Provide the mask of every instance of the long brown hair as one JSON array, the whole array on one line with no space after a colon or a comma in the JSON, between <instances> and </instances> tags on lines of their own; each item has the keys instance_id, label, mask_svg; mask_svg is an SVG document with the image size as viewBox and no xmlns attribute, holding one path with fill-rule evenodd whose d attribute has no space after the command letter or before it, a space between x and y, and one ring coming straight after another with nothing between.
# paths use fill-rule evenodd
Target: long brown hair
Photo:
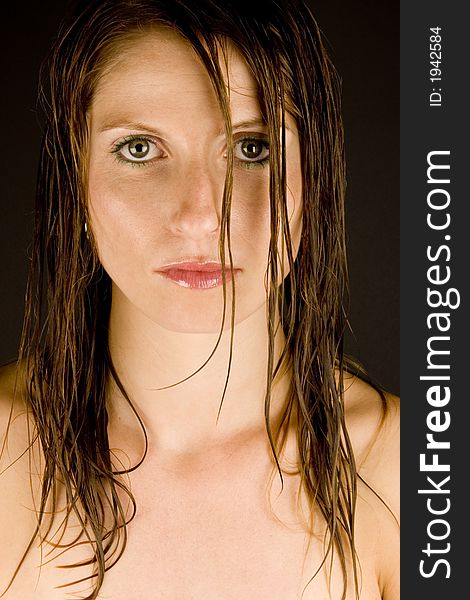
<instances>
[{"instance_id":1,"label":"long brown hair","mask_svg":"<svg viewBox=\"0 0 470 600\"><path fill-rule=\"evenodd\" d=\"M156 27L171 27L191 44L207 70L225 120L227 140L231 138L230 109L219 59L226 39L235 45L243 56L259 88L260 103L269 133L271 233L267 293L269 341L265 407L267 433L282 480L278 459L288 427L295 415L301 485L313 510L322 514L327 528L325 557L336 552L343 571L343 600L348 586L348 556L352 562L356 595L359 591L354 544L354 521L357 473L344 418L343 389L343 342L347 280L343 208L345 177L339 79L323 45L321 34L309 9L299 0L265 0L253 1L189 0L95 0L83 2L61 28L44 71L47 80L41 92L46 120L37 190L35 233L19 361L26 365L28 406L35 423L35 434L44 455L41 500L38 509L38 527L27 553L37 535L47 536L53 525L59 483L66 491L67 513L62 523L64 530L71 514L80 520L83 540L88 540L93 551L93 591L86 599L97 598L105 573L121 556L126 544L126 526L132 518L123 507L122 492L136 504L111 457L107 433L106 384L110 374L132 405L111 362L107 344L107 327L110 310L111 282L99 261L91 232L84 232L87 218L86 162L87 144L87 114L99 77L123 40ZM302 234L299 252L294 256L287 214L285 144L279 137L287 111L295 118L299 134L302 176ZM281 425L273 430L269 417L272 380L287 364L292 372L292 386ZM230 208L233 179L232 151L229 145L219 250L225 264L225 241L230 248ZM278 362L274 364L275 313L279 311L287 346ZM285 244L289 273L283 280L278 240Z\"/></svg>"}]
</instances>

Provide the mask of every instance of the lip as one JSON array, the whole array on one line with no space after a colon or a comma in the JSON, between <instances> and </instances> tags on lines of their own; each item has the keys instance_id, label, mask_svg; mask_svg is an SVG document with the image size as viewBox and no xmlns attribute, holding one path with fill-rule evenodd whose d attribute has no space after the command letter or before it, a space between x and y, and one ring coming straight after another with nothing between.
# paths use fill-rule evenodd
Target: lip
<instances>
[{"instance_id":1,"label":"lip","mask_svg":"<svg viewBox=\"0 0 470 600\"><path fill-rule=\"evenodd\" d=\"M223 285L223 271L219 262L207 261L203 262L195 261L186 261L167 265L156 270L155 272L180 286L185 288L202 290L215 288ZM227 283L232 279L230 268L225 268L225 278ZM241 270L234 268L234 274Z\"/></svg>"}]
</instances>

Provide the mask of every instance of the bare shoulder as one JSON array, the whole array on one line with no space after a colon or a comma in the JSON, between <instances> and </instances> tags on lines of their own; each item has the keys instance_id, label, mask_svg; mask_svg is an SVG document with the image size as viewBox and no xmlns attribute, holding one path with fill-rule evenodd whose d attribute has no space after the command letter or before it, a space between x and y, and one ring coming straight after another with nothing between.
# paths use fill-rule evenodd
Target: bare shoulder
<instances>
[{"instance_id":1,"label":"bare shoulder","mask_svg":"<svg viewBox=\"0 0 470 600\"><path fill-rule=\"evenodd\" d=\"M34 504L31 492L31 477L32 465L30 459L30 431L24 395L24 383L21 379L22 374L15 364L10 364L0 368L0 488L2 492L0 496L0 563L3 567L0 571L0 594L4 591L28 544L35 529L35 517Z\"/></svg>"},{"instance_id":2,"label":"bare shoulder","mask_svg":"<svg viewBox=\"0 0 470 600\"><path fill-rule=\"evenodd\" d=\"M27 468L25 459L30 443L30 431L28 415L25 399L24 373L14 362L0 368L0 477L2 481L2 491L8 487L3 485L4 478L12 485L15 474L20 474L23 468ZM0 507L8 497L8 493L0 495Z\"/></svg>"},{"instance_id":3,"label":"bare shoulder","mask_svg":"<svg viewBox=\"0 0 470 600\"><path fill-rule=\"evenodd\" d=\"M396 396L386 393L381 394L373 387L357 377L348 376L345 380L345 406L347 427L355 455L357 470L359 475L357 512L359 529L362 529L363 547L371 549L379 580L383 600L399 600L399 536L400 470L400 423L399 400Z\"/></svg>"},{"instance_id":4,"label":"bare shoulder","mask_svg":"<svg viewBox=\"0 0 470 600\"><path fill-rule=\"evenodd\" d=\"M10 446L9 441L13 442L17 441L14 433L12 433L13 438L9 436L10 431L18 433L19 428L15 426L17 421L22 419L26 413L26 405L24 399L24 382L22 369L18 367L16 361L0 367L0 438L1 442L0 449ZM3 451L0 456L4 455Z\"/></svg>"},{"instance_id":5,"label":"bare shoulder","mask_svg":"<svg viewBox=\"0 0 470 600\"><path fill-rule=\"evenodd\" d=\"M348 376L345 380L345 401L346 423L354 451L358 473L385 499L395 514L399 515L400 417L400 407L399 398L389 393L381 393L364 381L356 377Z\"/></svg>"},{"instance_id":6,"label":"bare shoulder","mask_svg":"<svg viewBox=\"0 0 470 600\"><path fill-rule=\"evenodd\" d=\"M12 362L0 367L0 396L2 403L0 410L3 410L4 405L9 396L11 398L14 391L15 386L15 382L17 378L17 371L18 371L16 362Z\"/></svg>"}]
</instances>

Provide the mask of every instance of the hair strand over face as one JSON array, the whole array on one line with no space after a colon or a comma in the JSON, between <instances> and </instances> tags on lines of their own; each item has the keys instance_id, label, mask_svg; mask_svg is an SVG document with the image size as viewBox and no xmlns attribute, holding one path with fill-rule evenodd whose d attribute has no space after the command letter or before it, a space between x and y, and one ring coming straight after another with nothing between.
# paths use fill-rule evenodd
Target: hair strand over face
<instances>
[{"instance_id":1,"label":"hair strand over face","mask_svg":"<svg viewBox=\"0 0 470 600\"><path fill-rule=\"evenodd\" d=\"M271 236L266 277L267 293L268 363L265 404L266 428L278 473L283 477L279 459L290 425L296 424L301 487L310 501L311 515L321 514L327 526L324 561L337 555L343 572L343 600L347 595L348 561L352 561L355 590L358 597L358 580L354 542L354 521L357 476L351 444L345 426L343 396L343 343L347 281L343 205L345 189L345 172L338 78L324 48L320 32L308 8L298 0L229 1L201 0L196 4L189 0L94 0L81 3L60 31L47 63L48 85L42 92L46 121L37 190L35 234L20 358L27 365L29 409L36 424L31 443L37 438L44 455L42 494L38 511L38 528L25 556L38 534L44 541L51 535L58 511L59 483L66 495L66 512L61 524L63 533L72 515L81 525L81 534L70 546L84 541L90 543L93 588L87 599L97 599L106 571L118 561L125 549L127 526L135 515L136 503L122 476L139 466L145 457L130 469L124 469L110 453L107 430L106 388L112 378L134 411L145 437L144 426L112 363L106 338L111 296L110 279L99 262L92 232L83 232L87 216L86 160L88 135L87 114L98 80L124 42L166 26L180 34L194 49L208 73L223 116L227 140L232 138L229 96L220 60L228 40L241 53L259 88L260 105L269 131ZM299 251L294 255L287 209L285 122L287 112L295 119L299 136L302 177L302 233ZM233 148L228 144L227 172L223 197L219 249L221 261L233 268L230 233L231 200L233 184ZM273 379L287 369L292 373L291 391L281 421L274 427L269 413ZM287 343L275 365L274 343L277 328L281 326ZM233 344L235 293L231 305L231 348ZM279 249L280 239L287 256L287 266ZM226 283L224 275L224 321L226 312ZM229 363L222 403L230 373Z\"/></svg>"}]
</instances>

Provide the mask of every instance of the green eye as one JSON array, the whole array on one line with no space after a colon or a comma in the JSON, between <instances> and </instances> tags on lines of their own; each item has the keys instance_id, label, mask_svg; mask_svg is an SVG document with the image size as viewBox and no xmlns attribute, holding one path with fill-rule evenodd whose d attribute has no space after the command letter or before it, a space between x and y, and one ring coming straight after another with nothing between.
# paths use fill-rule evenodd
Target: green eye
<instances>
[{"instance_id":1,"label":"green eye","mask_svg":"<svg viewBox=\"0 0 470 600\"><path fill-rule=\"evenodd\" d=\"M111 151L115 154L117 160L126 163L130 163L134 165L145 165L152 162L154 159L162 157L164 153L159 149L156 141L146 136L133 135L122 139L116 142Z\"/></svg>"},{"instance_id":2,"label":"green eye","mask_svg":"<svg viewBox=\"0 0 470 600\"><path fill-rule=\"evenodd\" d=\"M144 139L135 139L127 144L128 151L131 156L136 159L141 159L147 157L150 151L150 146L148 141Z\"/></svg>"}]
</instances>

